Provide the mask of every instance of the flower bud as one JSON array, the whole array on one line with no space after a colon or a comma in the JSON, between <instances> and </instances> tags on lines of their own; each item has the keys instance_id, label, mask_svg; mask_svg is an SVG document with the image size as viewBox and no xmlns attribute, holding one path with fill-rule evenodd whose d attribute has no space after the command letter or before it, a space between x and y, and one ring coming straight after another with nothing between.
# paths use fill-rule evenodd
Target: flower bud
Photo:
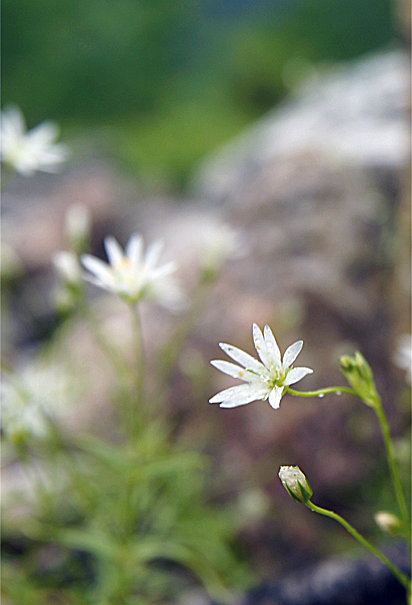
<instances>
[{"instance_id":1,"label":"flower bud","mask_svg":"<svg viewBox=\"0 0 412 605\"><path fill-rule=\"evenodd\" d=\"M374 407L379 399L377 393L371 368L360 352L356 352L354 357L344 356L340 357L340 362L341 370L349 383L357 395L370 407Z\"/></svg>"},{"instance_id":2,"label":"flower bud","mask_svg":"<svg viewBox=\"0 0 412 605\"><path fill-rule=\"evenodd\" d=\"M293 500L302 504L309 502L313 494L313 491L308 482L304 474L298 466L281 466L278 475L283 485Z\"/></svg>"},{"instance_id":3,"label":"flower bud","mask_svg":"<svg viewBox=\"0 0 412 605\"><path fill-rule=\"evenodd\" d=\"M391 535L397 535L401 529L401 522L399 518L394 514L390 512L386 511L379 511L374 515L374 519L379 528L384 532Z\"/></svg>"},{"instance_id":4,"label":"flower bud","mask_svg":"<svg viewBox=\"0 0 412 605\"><path fill-rule=\"evenodd\" d=\"M54 253L52 259L53 265L58 276L64 283L73 286L79 286L82 282L81 268L76 255L72 252L64 251Z\"/></svg>"}]
</instances>

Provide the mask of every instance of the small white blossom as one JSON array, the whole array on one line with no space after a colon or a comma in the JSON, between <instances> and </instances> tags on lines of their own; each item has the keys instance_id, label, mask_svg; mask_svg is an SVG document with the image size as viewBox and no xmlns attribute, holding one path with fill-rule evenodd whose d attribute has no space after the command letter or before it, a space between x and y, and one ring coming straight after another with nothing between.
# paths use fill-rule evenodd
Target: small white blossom
<instances>
[{"instance_id":1,"label":"small white blossom","mask_svg":"<svg viewBox=\"0 0 412 605\"><path fill-rule=\"evenodd\" d=\"M406 378L408 383L411 384L412 382L412 335L408 334L404 334L399 338L398 345L396 352L394 356L394 361L397 366L402 369L406 370Z\"/></svg>"},{"instance_id":2,"label":"small white blossom","mask_svg":"<svg viewBox=\"0 0 412 605\"><path fill-rule=\"evenodd\" d=\"M55 142L59 135L59 129L57 125L50 121L43 122L28 132L25 119L18 106L10 106L3 111L1 117L1 160L13 167L15 171L24 176L32 176L36 171L53 172L58 172L61 164L67 159L69 152L66 146Z\"/></svg>"},{"instance_id":3,"label":"small white blossom","mask_svg":"<svg viewBox=\"0 0 412 605\"><path fill-rule=\"evenodd\" d=\"M22 372L3 379L1 387L1 426L7 438L15 440L29 436L34 436L38 438L44 438L48 432L48 417L53 417L57 411L68 399L70 390L67 375L63 373L61 368L44 366L45 365L35 362L22 370Z\"/></svg>"},{"instance_id":4,"label":"small white blossom","mask_svg":"<svg viewBox=\"0 0 412 605\"><path fill-rule=\"evenodd\" d=\"M139 234L133 234L127 244L124 253L116 240L110 236L104 239L104 243L109 263L108 264L90 255L82 255L81 261L84 266L93 275L86 275L85 279L102 288L113 292L117 294L128 303L134 304L144 298L153 299L172 310L179 310L184 300L183 294L171 275L176 269L175 263L169 262L159 267L157 265L163 246L162 242L156 241L149 246L145 254L143 250L144 246L143 239Z\"/></svg>"},{"instance_id":5,"label":"small white blossom","mask_svg":"<svg viewBox=\"0 0 412 605\"><path fill-rule=\"evenodd\" d=\"M210 403L219 403L220 407L229 408L244 405L256 400L268 400L272 408L278 409L286 387L299 381L305 376L313 372L311 368L301 367L293 368L292 365L302 348L304 341L297 341L286 350L282 361L280 351L273 334L268 325L265 326L263 335L258 325L253 324L253 338L256 350L260 358L260 362L245 352L231 345L223 343L218 344L222 350L242 367L223 360L214 360L210 363L219 370L233 377L244 381L248 384L235 386L221 391L209 400Z\"/></svg>"},{"instance_id":6,"label":"small white blossom","mask_svg":"<svg viewBox=\"0 0 412 605\"><path fill-rule=\"evenodd\" d=\"M281 466L278 475L283 485L293 500L303 504L306 504L310 499L313 494L313 491L310 486L305 475L298 466Z\"/></svg>"}]
</instances>

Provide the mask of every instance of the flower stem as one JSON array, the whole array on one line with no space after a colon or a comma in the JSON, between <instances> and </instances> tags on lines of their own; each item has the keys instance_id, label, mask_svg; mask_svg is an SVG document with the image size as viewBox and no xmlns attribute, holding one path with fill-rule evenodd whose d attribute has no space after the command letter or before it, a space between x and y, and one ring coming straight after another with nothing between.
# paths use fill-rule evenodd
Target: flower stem
<instances>
[{"instance_id":1,"label":"flower stem","mask_svg":"<svg viewBox=\"0 0 412 605\"><path fill-rule=\"evenodd\" d=\"M382 563L388 567L393 574L408 592L411 588L411 583L409 578L387 559L387 557L367 540L354 528L344 519L339 515L333 512L317 506L310 501L305 504L309 509L322 515L326 516L335 520L341 524L357 541L372 552L375 556L379 558Z\"/></svg>"},{"instance_id":2,"label":"flower stem","mask_svg":"<svg viewBox=\"0 0 412 605\"><path fill-rule=\"evenodd\" d=\"M289 387L286 387L286 392L294 396L307 397L317 397L322 396L326 394L333 393L339 394L341 393L345 393L357 396L356 392L354 390L347 387L329 387L313 391L307 391L303 392L294 390Z\"/></svg>"},{"instance_id":3,"label":"flower stem","mask_svg":"<svg viewBox=\"0 0 412 605\"><path fill-rule=\"evenodd\" d=\"M409 551L410 553L411 545L411 527L408 510L396 460L394 452L393 444L386 416L382 406L380 398L376 395L376 403L374 407L375 412L379 421L385 446L389 468L399 510L408 541Z\"/></svg>"},{"instance_id":4,"label":"flower stem","mask_svg":"<svg viewBox=\"0 0 412 605\"><path fill-rule=\"evenodd\" d=\"M141 330L141 325L138 306L134 304L129 306L131 312L134 350L134 381L133 383L134 393L131 398L131 418L133 429L133 434L135 435L140 432L144 401L144 353Z\"/></svg>"}]
</instances>

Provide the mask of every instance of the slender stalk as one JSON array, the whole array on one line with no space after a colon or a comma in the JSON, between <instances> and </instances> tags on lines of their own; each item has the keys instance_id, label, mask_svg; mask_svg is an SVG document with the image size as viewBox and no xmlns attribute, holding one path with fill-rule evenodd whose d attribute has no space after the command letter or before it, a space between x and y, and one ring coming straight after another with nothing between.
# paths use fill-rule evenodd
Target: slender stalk
<instances>
[{"instance_id":1,"label":"slender stalk","mask_svg":"<svg viewBox=\"0 0 412 605\"><path fill-rule=\"evenodd\" d=\"M372 552L382 563L388 567L393 574L409 593L411 586L411 582L409 578L387 559L387 557L367 540L363 536L344 519L339 515L333 512L317 506L308 500L305 504L309 509L322 515L326 516L335 520L339 523L361 544Z\"/></svg>"},{"instance_id":2,"label":"slender stalk","mask_svg":"<svg viewBox=\"0 0 412 605\"><path fill-rule=\"evenodd\" d=\"M307 391L303 392L294 390L289 387L286 387L286 392L294 396L307 397L317 397L322 396L326 394L333 393L339 394L341 393L345 393L353 395L358 396L354 390L347 387L329 387L312 391Z\"/></svg>"},{"instance_id":3,"label":"slender stalk","mask_svg":"<svg viewBox=\"0 0 412 605\"><path fill-rule=\"evenodd\" d=\"M374 409L379 421L385 446L389 468L399 510L408 539L409 553L411 548L411 527L408 509L401 481L399 471L394 452L393 444L386 416L381 403L380 398L377 397Z\"/></svg>"},{"instance_id":4,"label":"slender stalk","mask_svg":"<svg viewBox=\"0 0 412 605\"><path fill-rule=\"evenodd\" d=\"M133 430L133 434L136 435L140 432L144 410L144 398L145 394L144 375L144 351L142 338L140 317L137 305L130 304L129 307L131 312L133 339L134 362L133 373L134 371L133 388L133 393L130 399L131 411L131 419Z\"/></svg>"},{"instance_id":5,"label":"slender stalk","mask_svg":"<svg viewBox=\"0 0 412 605\"><path fill-rule=\"evenodd\" d=\"M123 379L125 379L127 371L127 365L125 361L118 351L104 335L101 330L100 326L96 320L94 313L90 309L86 302L82 306L81 310L90 328L94 338L102 351L106 356L113 367L116 374Z\"/></svg>"}]
</instances>

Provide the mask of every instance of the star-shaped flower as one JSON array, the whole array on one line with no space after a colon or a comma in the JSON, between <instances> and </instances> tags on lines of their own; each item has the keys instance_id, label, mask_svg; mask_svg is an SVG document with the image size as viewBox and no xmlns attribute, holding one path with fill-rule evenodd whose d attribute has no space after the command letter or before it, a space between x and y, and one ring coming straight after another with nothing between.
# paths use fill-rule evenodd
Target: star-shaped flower
<instances>
[{"instance_id":1,"label":"star-shaped flower","mask_svg":"<svg viewBox=\"0 0 412 605\"><path fill-rule=\"evenodd\" d=\"M210 399L209 403L219 403L220 407L229 408L244 405L256 400L268 400L272 408L278 409L286 387L299 381L305 376L313 372L311 368L301 367L293 368L292 365L302 348L303 341L298 341L291 345L285 352L282 361L280 351L271 329L266 325L263 333L257 325L253 323L253 338L256 349L261 361L257 360L245 352L229 344L222 343L218 344L224 352L241 366L222 360L214 360L210 363L218 369L232 377L241 379L248 384L231 387L220 392Z\"/></svg>"},{"instance_id":2,"label":"star-shaped flower","mask_svg":"<svg viewBox=\"0 0 412 605\"><path fill-rule=\"evenodd\" d=\"M62 144L55 144L59 134L59 129L57 125L50 121L43 122L28 132L23 114L17 106L10 106L1 113L1 138L2 142L1 155L1 160L13 167L16 172L24 176L32 176L36 171L53 172L58 172L60 166L67 158L69 154L68 148Z\"/></svg>"},{"instance_id":3,"label":"star-shaped flower","mask_svg":"<svg viewBox=\"0 0 412 605\"><path fill-rule=\"evenodd\" d=\"M104 243L109 263L108 264L97 258L86 254L81 256L81 261L84 266L93 275L85 275L85 279L102 288L116 293L128 303L134 304L144 298L154 299L172 310L178 310L184 300L184 296L171 275L176 269L175 263L171 262L156 268L163 246L162 242L156 241L149 246L145 254L143 250L144 246L143 239L139 234L133 234L127 244L124 252L116 240L111 236L105 238Z\"/></svg>"}]
</instances>

